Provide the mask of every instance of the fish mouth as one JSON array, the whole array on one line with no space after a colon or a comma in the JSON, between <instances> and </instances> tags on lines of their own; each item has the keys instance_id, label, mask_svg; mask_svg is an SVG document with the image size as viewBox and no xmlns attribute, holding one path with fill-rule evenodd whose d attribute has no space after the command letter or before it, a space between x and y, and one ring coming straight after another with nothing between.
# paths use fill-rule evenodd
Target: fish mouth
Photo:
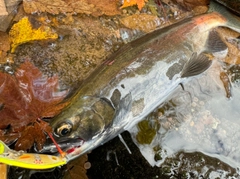
<instances>
[{"instance_id":1,"label":"fish mouth","mask_svg":"<svg viewBox=\"0 0 240 179\"><path fill-rule=\"evenodd\" d=\"M84 143L86 141L80 138L59 138L54 140L56 140L56 142L61 149L62 150L67 153L71 153L71 151L72 149L81 148L81 147ZM58 150L56 146L50 138L48 138L43 146L44 147L40 150L37 150L36 146L34 146L34 148L35 152L40 153L47 153L54 154L58 153Z\"/></svg>"}]
</instances>

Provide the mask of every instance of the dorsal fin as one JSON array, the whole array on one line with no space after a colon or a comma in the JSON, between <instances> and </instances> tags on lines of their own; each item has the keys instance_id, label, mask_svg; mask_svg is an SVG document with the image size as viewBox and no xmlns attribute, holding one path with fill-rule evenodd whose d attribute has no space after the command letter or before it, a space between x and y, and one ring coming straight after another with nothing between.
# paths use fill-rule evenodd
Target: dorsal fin
<instances>
[{"instance_id":1,"label":"dorsal fin","mask_svg":"<svg viewBox=\"0 0 240 179\"><path fill-rule=\"evenodd\" d=\"M206 70L211 66L212 62L207 56L202 53L198 55L196 54L198 53L194 52L191 57L189 61L185 64L181 73L181 78L193 76L200 74Z\"/></svg>"}]
</instances>

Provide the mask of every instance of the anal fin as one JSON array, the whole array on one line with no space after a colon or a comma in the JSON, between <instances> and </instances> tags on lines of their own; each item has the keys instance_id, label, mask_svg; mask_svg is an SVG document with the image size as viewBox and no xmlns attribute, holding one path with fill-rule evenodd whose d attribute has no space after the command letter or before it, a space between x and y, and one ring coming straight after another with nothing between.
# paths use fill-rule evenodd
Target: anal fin
<instances>
[{"instance_id":1,"label":"anal fin","mask_svg":"<svg viewBox=\"0 0 240 179\"><path fill-rule=\"evenodd\" d=\"M210 60L208 56L207 57L204 53L200 53L198 56L196 52L194 52L188 62L185 64L181 73L181 77L183 78L186 77L195 76L200 74L205 71L211 66L212 62L212 60Z\"/></svg>"}]
</instances>

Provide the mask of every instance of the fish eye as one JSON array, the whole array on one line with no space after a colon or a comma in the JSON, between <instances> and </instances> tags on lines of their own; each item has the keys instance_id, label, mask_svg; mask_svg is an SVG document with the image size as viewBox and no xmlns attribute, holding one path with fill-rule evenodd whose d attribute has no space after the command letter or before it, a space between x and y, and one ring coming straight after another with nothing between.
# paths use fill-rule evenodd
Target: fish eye
<instances>
[{"instance_id":1,"label":"fish eye","mask_svg":"<svg viewBox=\"0 0 240 179\"><path fill-rule=\"evenodd\" d=\"M72 130L72 125L68 123L61 123L63 124L59 124L61 125L57 128L56 133L61 136L65 136L69 134Z\"/></svg>"}]
</instances>

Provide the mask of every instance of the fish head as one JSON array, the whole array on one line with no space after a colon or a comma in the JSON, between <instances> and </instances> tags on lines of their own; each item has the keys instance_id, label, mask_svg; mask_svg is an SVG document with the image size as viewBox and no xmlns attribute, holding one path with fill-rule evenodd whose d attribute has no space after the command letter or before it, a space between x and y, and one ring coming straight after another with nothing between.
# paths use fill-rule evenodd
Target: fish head
<instances>
[{"instance_id":1,"label":"fish head","mask_svg":"<svg viewBox=\"0 0 240 179\"><path fill-rule=\"evenodd\" d=\"M66 142L72 139L81 139L84 141L89 141L93 138L102 133L112 122L115 114L115 110L107 99L96 97L89 96L85 96L76 100L76 102L71 104L50 122L51 127L53 128L54 136L55 140L60 142L66 141Z\"/></svg>"}]
</instances>

